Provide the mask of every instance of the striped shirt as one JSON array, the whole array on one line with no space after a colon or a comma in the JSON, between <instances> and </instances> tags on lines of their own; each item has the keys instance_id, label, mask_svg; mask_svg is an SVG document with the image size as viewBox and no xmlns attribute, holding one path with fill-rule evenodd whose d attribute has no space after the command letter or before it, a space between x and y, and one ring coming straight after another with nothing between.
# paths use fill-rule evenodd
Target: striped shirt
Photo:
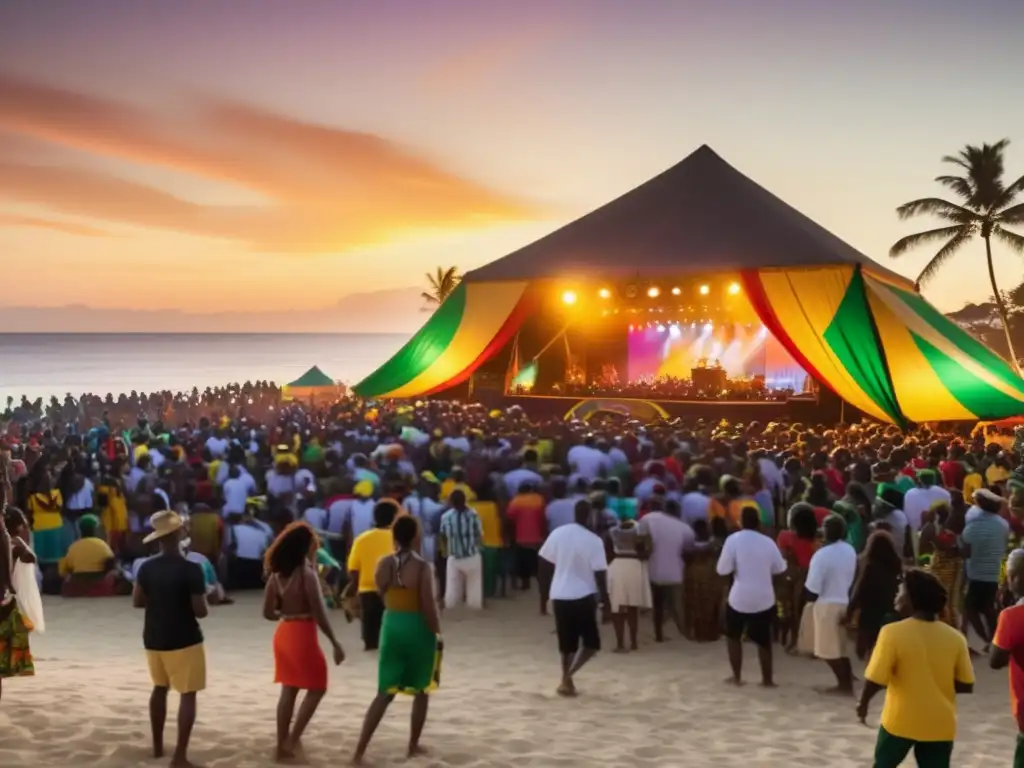
<instances>
[{"instance_id":1,"label":"striped shirt","mask_svg":"<svg viewBox=\"0 0 1024 768\"><path fill-rule=\"evenodd\" d=\"M998 583L1000 578L1001 565L1006 553L1007 541L1009 534L1009 524L997 514L983 512L967 524L961 538L970 548L970 554L965 567L967 578L971 581Z\"/></svg>"},{"instance_id":2,"label":"striped shirt","mask_svg":"<svg viewBox=\"0 0 1024 768\"><path fill-rule=\"evenodd\" d=\"M446 538L448 556L457 559L469 558L482 552L483 529L479 516L474 510L468 508L461 511L450 509L443 514L440 524L440 533Z\"/></svg>"}]
</instances>

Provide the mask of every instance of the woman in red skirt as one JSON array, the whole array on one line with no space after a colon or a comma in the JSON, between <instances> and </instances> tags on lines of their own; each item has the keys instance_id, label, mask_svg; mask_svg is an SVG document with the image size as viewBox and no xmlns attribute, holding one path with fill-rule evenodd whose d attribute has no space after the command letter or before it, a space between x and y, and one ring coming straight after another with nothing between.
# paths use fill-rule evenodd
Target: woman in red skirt
<instances>
[{"instance_id":1,"label":"woman in red skirt","mask_svg":"<svg viewBox=\"0 0 1024 768\"><path fill-rule=\"evenodd\" d=\"M318 627L332 644L334 664L339 665L344 659L343 649L335 637L327 615L315 566L315 559L319 541L313 529L305 522L296 522L284 529L265 554L265 564L268 575L264 599L263 617L279 623L273 641L275 668L275 682L283 685L277 711L277 759L293 758L300 747L300 738L326 692L328 679L327 663L318 641ZM298 695L301 690L307 691L293 725L292 720Z\"/></svg>"}]
</instances>

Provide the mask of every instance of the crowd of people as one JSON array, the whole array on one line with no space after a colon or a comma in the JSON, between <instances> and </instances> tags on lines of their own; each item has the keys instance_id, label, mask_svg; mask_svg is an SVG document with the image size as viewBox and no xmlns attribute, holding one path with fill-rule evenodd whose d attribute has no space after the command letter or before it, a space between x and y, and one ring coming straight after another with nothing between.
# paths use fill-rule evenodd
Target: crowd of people
<instances>
[{"instance_id":1,"label":"crowd of people","mask_svg":"<svg viewBox=\"0 0 1024 768\"><path fill-rule=\"evenodd\" d=\"M666 640L666 623L695 643L726 638L731 684L742 685L745 643L756 648L762 686L774 687L773 650L824 660L836 678L828 694L854 697L853 655L869 662L856 713L863 719L874 694L887 688L874 765L896 766L913 749L921 766L948 765L955 736L955 696L973 686L971 655L989 654L994 666L1010 666L1017 720L1024 734L1024 670L1015 660L1024 649L1024 617L1014 605L1024 586L1024 487L1019 446L987 445L968 431L900 430L884 425L729 424L722 422L534 421L517 405L504 410L441 401L380 403L343 400L326 409L279 403L261 386L225 388L211 403L187 397L170 421L164 399L128 398L138 420L129 431L111 426L109 403L100 400L92 422L24 414L7 425L0 459L7 541L1 545L4 603L0 621L0 678L31 673L30 632L43 616L31 589L73 597L129 594L146 613L144 641L154 688L150 704L154 751L160 755L168 690L182 694L174 765L185 765L197 695L207 680L198 619L239 589L264 589L264 617L278 623L273 643L276 678L282 687L278 711L278 757L293 757L327 687L327 661L319 649L317 631L328 638L336 664L346 656L331 628L329 607L360 621L363 647L378 654L378 694L368 709L354 759L359 762L391 700L400 693L414 696L409 754L418 755L430 692L440 683L442 611L461 605L478 611L488 600L534 592L539 614L553 613L561 666L557 694L573 698L577 673L602 648L601 623L611 623L617 653L642 652L638 626L649 613L656 642ZM263 409L218 407L251 399Z\"/></svg>"}]
</instances>

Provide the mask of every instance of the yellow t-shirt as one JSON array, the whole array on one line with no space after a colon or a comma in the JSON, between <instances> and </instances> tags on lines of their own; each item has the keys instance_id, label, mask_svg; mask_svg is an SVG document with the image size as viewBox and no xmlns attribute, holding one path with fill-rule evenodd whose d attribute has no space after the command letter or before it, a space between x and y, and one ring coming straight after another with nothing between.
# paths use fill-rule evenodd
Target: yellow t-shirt
<instances>
[{"instance_id":1,"label":"yellow t-shirt","mask_svg":"<svg viewBox=\"0 0 1024 768\"><path fill-rule=\"evenodd\" d=\"M973 494L983 487L983 481L980 473L974 472L966 475L963 486L963 495L965 500L968 504L972 504Z\"/></svg>"},{"instance_id":2,"label":"yellow t-shirt","mask_svg":"<svg viewBox=\"0 0 1024 768\"><path fill-rule=\"evenodd\" d=\"M1005 482L1009 477L1009 471L1003 468L993 464L986 469L985 474L986 481L989 486L991 486L1001 482Z\"/></svg>"},{"instance_id":3,"label":"yellow t-shirt","mask_svg":"<svg viewBox=\"0 0 1024 768\"><path fill-rule=\"evenodd\" d=\"M476 501L470 506L477 514L481 522L482 530L482 545L491 548L499 548L503 546L503 538L501 532L501 521L497 504L490 501Z\"/></svg>"},{"instance_id":4,"label":"yellow t-shirt","mask_svg":"<svg viewBox=\"0 0 1024 768\"><path fill-rule=\"evenodd\" d=\"M60 491L55 489L48 493L39 493L29 496L28 504L33 520L33 531L40 532L60 528L63 524L62 512L63 500Z\"/></svg>"},{"instance_id":5,"label":"yellow t-shirt","mask_svg":"<svg viewBox=\"0 0 1024 768\"><path fill-rule=\"evenodd\" d=\"M477 498L475 493L466 483L458 483L449 478L442 482L440 496L441 502L447 502L451 494L455 490L461 490L465 495L467 503L474 502Z\"/></svg>"},{"instance_id":6,"label":"yellow t-shirt","mask_svg":"<svg viewBox=\"0 0 1024 768\"><path fill-rule=\"evenodd\" d=\"M77 540L71 544L66 555L59 563L59 572L61 576L73 573L77 574L86 573L101 573L105 571L107 562L114 558L114 554L107 543L102 538L90 537Z\"/></svg>"},{"instance_id":7,"label":"yellow t-shirt","mask_svg":"<svg viewBox=\"0 0 1024 768\"><path fill-rule=\"evenodd\" d=\"M207 473L208 479L211 483L215 483L222 461L218 459L214 459L207 467Z\"/></svg>"},{"instance_id":8,"label":"yellow t-shirt","mask_svg":"<svg viewBox=\"0 0 1024 768\"><path fill-rule=\"evenodd\" d=\"M107 503L101 514L101 519L103 526L107 533L128 531L128 523L126 499L118 486L105 484L98 487L98 492L107 495Z\"/></svg>"},{"instance_id":9,"label":"yellow t-shirt","mask_svg":"<svg viewBox=\"0 0 1024 768\"><path fill-rule=\"evenodd\" d=\"M374 528L359 535L354 541L348 557L347 568L348 572L357 571L359 575L358 586L358 592L376 592L375 574L378 563L381 558L394 554L394 544L391 529Z\"/></svg>"},{"instance_id":10,"label":"yellow t-shirt","mask_svg":"<svg viewBox=\"0 0 1024 768\"><path fill-rule=\"evenodd\" d=\"M880 724L892 735L916 741L954 741L956 734L956 709L954 681L972 685L975 680L966 640L962 634L944 622L910 618L886 626L881 630L865 673L867 679L887 688Z\"/></svg>"}]
</instances>

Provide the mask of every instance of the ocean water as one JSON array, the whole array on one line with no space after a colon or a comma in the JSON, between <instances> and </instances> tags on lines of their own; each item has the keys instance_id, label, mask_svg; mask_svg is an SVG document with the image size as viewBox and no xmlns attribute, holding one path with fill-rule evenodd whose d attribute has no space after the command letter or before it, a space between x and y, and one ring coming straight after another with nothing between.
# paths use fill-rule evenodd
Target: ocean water
<instances>
[{"instance_id":1,"label":"ocean water","mask_svg":"<svg viewBox=\"0 0 1024 768\"><path fill-rule=\"evenodd\" d=\"M163 390L179 391L251 380L270 380L282 385L297 378L315 364L328 375L347 384L356 383L390 357L408 340L409 335L377 334L0 334L0 411L9 395L19 401L23 394L30 398L71 395Z\"/></svg>"}]
</instances>

